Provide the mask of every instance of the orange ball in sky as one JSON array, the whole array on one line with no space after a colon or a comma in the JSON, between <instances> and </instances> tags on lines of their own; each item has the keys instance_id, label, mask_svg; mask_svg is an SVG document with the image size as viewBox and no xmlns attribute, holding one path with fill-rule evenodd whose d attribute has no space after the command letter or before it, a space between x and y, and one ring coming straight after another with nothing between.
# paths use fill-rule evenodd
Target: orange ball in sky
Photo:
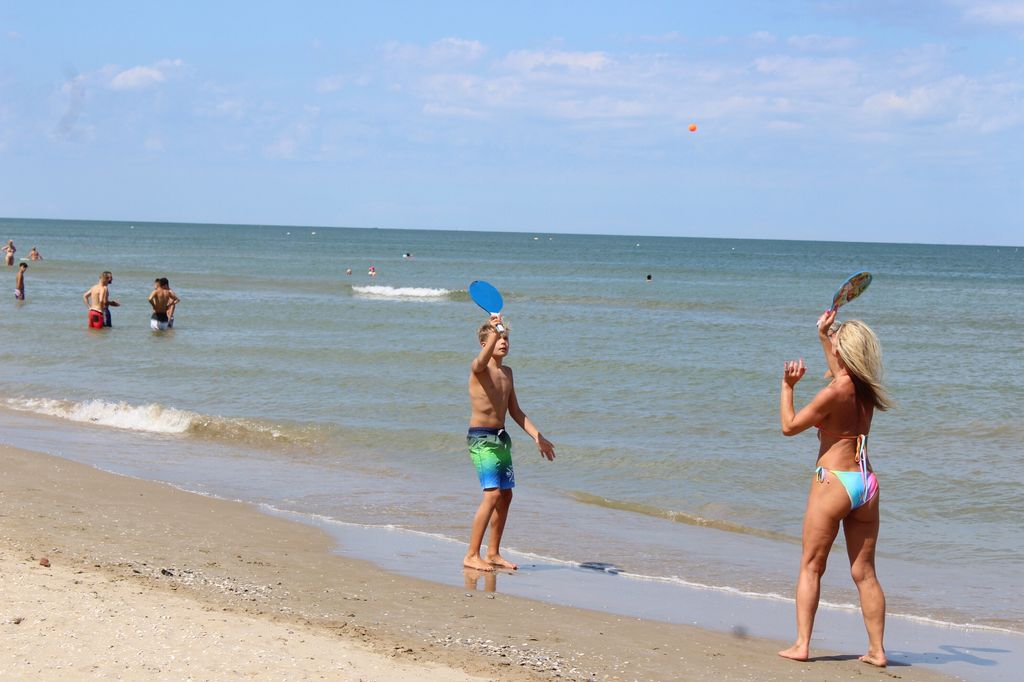
<instances>
[{"instance_id":1,"label":"orange ball in sky","mask_svg":"<svg viewBox=\"0 0 1024 682\"><path fill-rule=\"evenodd\" d=\"M697 128L697 124L692 123L688 125L688 130L691 132L696 132Z\"/></svg>"}]
</instances>

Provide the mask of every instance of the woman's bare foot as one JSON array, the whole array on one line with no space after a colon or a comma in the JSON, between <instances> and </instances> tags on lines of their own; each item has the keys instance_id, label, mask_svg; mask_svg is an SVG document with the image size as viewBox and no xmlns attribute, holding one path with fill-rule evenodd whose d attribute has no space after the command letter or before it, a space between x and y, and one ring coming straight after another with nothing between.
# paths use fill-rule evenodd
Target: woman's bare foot
<instances>
[{"instance_id":1,"label":"woman's bare foot","mask_svg":"<svg viewBox=\"0 0 1024 682\"><path fill-rule=\"evenodd\" d=\"M884 652L874 653L869 651L868 653L860 657L859 660L874 666L884 668L887 666L887 659Z\"/></svg>"},{"instance_id":2,"label":"woman's bare foot","mask_svg":"<svg viewBox=\"0 0 1024 682\"><path fill-rule=\"evenodd\" d=\"M798 661L807 661L809 653L809 646L804 645L794 644L793 646L787 649L779 651L778 655L785 658Z\"/></svg>"},{"instance_id":3,"label":"woman's bare foot","mask_svg":"<svg viewBox=\"0 0 1024 682\"><path fill-rule=\"evenodd\" d=\"M491 572L495 570L493 566L479 557L478 555L467 555L464 560L463 567L468 568L475 569L480 571Z\"/></svg>"},{"instance_id":4,"label":"woman's bare foot","mask_svg":"<svg viewBox=\"0 0 1024 682\"><path fill-rule=\"evenodd\" d=\"M509 570L517 570L518 566L517 565L506 560L498 554L493 555L488 555L487 560L492 566Z\"/></svg>"}]
</instances>

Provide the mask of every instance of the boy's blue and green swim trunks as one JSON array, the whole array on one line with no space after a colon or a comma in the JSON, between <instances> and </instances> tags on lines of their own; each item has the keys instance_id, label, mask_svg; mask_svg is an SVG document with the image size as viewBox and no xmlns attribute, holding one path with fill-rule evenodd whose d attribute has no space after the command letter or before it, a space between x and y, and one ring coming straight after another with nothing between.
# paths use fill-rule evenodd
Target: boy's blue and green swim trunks
<instances>
[{"instance_id":1,"label":"boy's blue and green swim trunks","mask_svg":"<svg viewBox=\"0 0 1024 682\"><path fill-rule=\"evenodd\" d=\"M467 436L467 442L472 460L476 468L482 489L511 489L515 486L511 452L511 438L504 429L496 428L470 427Z\"/></svg>"}]
</instances>

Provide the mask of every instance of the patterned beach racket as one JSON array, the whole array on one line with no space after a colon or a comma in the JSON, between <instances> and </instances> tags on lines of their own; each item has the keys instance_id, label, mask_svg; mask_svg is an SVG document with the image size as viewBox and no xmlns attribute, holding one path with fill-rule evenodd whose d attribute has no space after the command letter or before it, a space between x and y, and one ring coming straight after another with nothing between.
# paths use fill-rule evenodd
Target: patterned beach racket
<instances>
[{"instance_id":1,"label":"patterned beach racket","mask_svg":"<svg viewBox=\"0 0 1024 682\"><path fill-rule=\"evenodd\" d=\"M482 309L489 314L496 314L500 313L503 307L503 299L499 291L492 285L486 281L476 280L469 285L468 292L473 301ZM500 333L504 332L504 326L498 323L494 328Z\"/></svg>"},{"instance_id":2,"label":"patterned beach racket","mask_svg":"<svg viewBox=\"0 0 1024 682\"><path fill-rule=\"evenodd\" d=\"M830 310L834 311L844 304L853 300L862 294L868 287L872 280L872 274L866 271L862 271L850 276L839 288L834 295Z\"/></svg>"}]
</instances>

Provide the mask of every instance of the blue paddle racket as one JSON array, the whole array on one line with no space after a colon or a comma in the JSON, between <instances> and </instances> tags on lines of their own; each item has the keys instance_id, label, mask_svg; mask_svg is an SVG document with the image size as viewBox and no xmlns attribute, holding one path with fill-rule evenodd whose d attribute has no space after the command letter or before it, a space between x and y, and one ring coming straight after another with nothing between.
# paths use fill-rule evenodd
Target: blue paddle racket
<instances>
[{"instance_id":1,"label":"blue paddle racket","mask_svg":"<svg viewBox=\"0 0 1024 682\"><path fill-rule=\"evenodd\" d=\"M473 301L482 309L490 314L496 314L500 313L503 307L503 299L499 291L492 285L486 281L476 280L469 285L468 292ZM500 324L495 325L495 329L500 333L504 332L504 326Z\"/></svg>"},{"instance_id":2,"label":"blue paddle racket","mask_svg":"<svg viewBox=\"0 0 1024 682\"><path fill-rule=\"evenodd\" d=\"M862 271L850 276L839 288L836 292L833 298L831 310L836 310L844 304L853 300L862 294L868 287L872 280L872 274L866 271Z\"/></svg>"}]
</instances>

